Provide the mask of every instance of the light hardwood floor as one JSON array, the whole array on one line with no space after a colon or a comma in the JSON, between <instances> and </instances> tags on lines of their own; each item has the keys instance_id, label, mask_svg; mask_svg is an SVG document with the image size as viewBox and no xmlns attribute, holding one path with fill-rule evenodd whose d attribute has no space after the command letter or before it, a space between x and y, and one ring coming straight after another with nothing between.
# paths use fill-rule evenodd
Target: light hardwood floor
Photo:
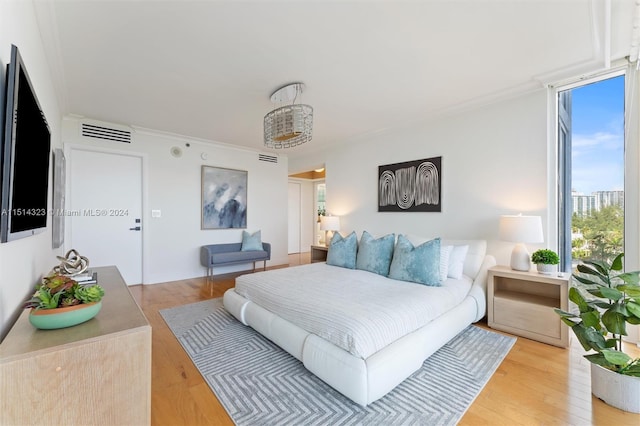
<instances>
[{"instance_id":1,"label":"light hardwood floor","mask_svg":"<svg viewBox=\"0 0 640 426\"><path fill-rule=\"evenodd\" d=\"M582 357L584 352L572 335L570 348L564 349L519 337L510 352L461 420L459 425L640 425L640 415L627 413L607 405L590 394L589 362ZM211 284L204 278L185 280L145 286L131 286L130 290L142 308L152 327L152 425L234 425L228 415L159 314L158 310L222 296L225 290L234 286L235 273L215 278ZM309 252L290 256L290 265L309 263ZM630 348L640 356L640 351L635 346ZM481 321L478 325L487 328L486 321Z\"/></svg>"}]
</instances>

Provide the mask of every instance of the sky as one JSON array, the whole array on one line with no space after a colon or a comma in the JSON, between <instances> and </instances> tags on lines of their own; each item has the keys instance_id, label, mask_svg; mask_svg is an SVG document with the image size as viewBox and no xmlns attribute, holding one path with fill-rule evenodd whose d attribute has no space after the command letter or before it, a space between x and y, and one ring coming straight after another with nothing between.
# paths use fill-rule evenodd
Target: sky
<instances>
[{"instance_id":1,"label":"sky","mask_svg":"<svg viewBox=\"0 0 640 426\"><path fill-rule=\"evenodd\" d=\"M619 190L624 190L624 76L620 76L572 89L572 189L586 195L596 191Z\"/></svg>"}]
</instances>

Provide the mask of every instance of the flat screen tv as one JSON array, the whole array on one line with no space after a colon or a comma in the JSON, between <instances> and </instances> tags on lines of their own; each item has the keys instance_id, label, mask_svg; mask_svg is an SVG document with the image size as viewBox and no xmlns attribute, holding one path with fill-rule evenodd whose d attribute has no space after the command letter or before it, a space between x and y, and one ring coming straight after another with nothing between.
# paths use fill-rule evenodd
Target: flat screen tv
<instances>
[{"instance_id":1,"label":"flat screen tv","mask_svg":"<svg viewBox=\"0 0 640 426\"><path fill-rule=\"evenodd\" d=\"M5 96L5 105L4 124L1 155L2 155L0 237L2 243L37 234L46 229L49 186L50 140L51 133L46 118L43 113L23 61L17 47L12 44L11 61L7 66Z\"/></svg>"}]
</instances>

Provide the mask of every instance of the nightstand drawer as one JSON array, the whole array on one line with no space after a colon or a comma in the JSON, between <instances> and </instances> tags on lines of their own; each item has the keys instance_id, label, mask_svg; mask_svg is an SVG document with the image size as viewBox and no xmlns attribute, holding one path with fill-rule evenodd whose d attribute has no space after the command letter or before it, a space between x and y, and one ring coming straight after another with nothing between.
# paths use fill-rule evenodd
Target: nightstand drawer
<instances>
[{"instance_id":1,"label":"nightstand drawer","mask_svg":"<svg viewBox=\"0 0 640 426\"><path fill-rule=\"evenodd\" d=\"M325 262L327 258L328 252L328 247L324 246L320 246L312 245L310 251L310 261L311 263L320 262Z\"/></svg>"},{"instance_id":2,"label":"nightstand drawer","mask_svg":"<svg viewBox=\"0 0 640 426\"><path fill-rule=\"evenodd\" d=\"M559 339L561 336L561 322L558 316L553 311L552 307L516 300L507 297L503 298L495 295L493 305L493 323L546 336Z\"/></svg>"}]
</instances>

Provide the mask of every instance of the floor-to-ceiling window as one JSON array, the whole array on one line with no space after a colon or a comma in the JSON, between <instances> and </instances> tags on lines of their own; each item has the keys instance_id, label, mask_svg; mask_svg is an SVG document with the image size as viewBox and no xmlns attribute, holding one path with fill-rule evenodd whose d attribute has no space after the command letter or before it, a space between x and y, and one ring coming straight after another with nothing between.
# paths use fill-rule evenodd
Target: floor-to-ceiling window
<instances>
[{"instance_id":1,"label":"floor-to-ceiling window","mask_svg":"<svg viewBox=\"0 0 640 426\"><path fill-rule=\"evenodd\" d=\"M583 83L577 83L557 90L557 96L559 185L558 190L559 216L559 248L562 270L569 271L581 260L611 260L614 255L624 250L625 181L625 75L621 72Z\"/></svg>"}]
</instances>

